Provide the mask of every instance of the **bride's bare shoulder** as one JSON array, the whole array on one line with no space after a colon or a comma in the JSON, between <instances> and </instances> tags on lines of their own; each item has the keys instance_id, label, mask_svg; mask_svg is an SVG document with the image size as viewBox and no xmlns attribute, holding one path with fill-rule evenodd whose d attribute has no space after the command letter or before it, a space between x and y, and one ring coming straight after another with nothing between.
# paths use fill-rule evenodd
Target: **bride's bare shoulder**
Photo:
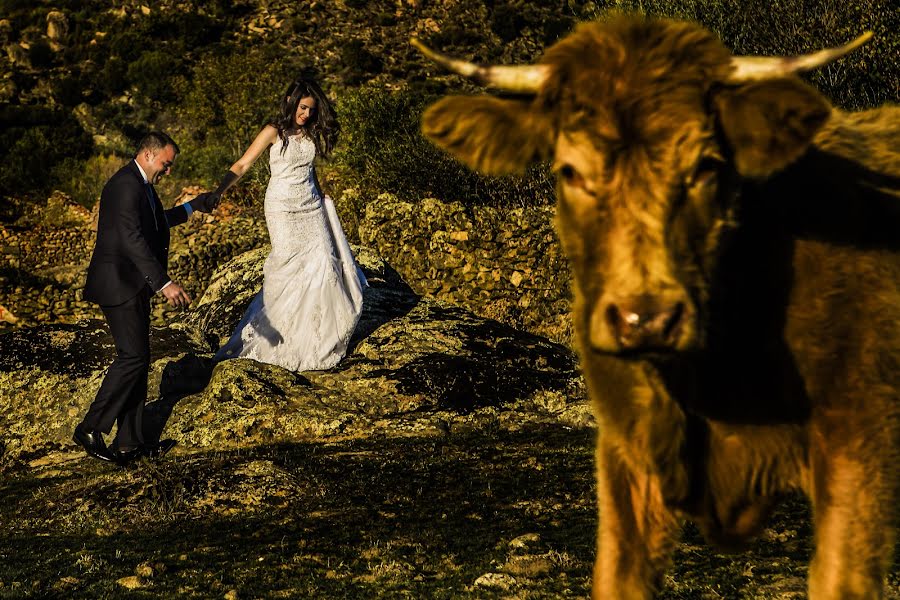
<instances>
[{"instance_id":1,"label":"bride's bare shoulder","mask_svg":"<svg viewBox=\"0 0 900 600\"><path fill-rule=\"evenodd\" d=\"M278 130L275 126L271 124L266 124L257 136L258 140L267 142L268 144L272 144L278 137Z\"/></svg>"}]
</instances>

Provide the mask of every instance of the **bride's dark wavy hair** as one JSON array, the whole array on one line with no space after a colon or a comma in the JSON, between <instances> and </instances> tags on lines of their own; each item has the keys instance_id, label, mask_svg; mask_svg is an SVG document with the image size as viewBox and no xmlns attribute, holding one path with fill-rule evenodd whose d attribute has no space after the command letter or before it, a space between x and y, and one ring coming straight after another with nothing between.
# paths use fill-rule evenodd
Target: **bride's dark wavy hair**
<instances>
[{"instance_id":1,"label":"bride's dark wavy hair","mask_svg":"<svg viewBox=\"0 0 900 600\"><path fill-rule=\"evenodd\" d=\"M340 127L335 109L311 73L305 72L288 86L281 100L279 114L270 124L276 127L279 136L282 141L282 154L286 149L289 132L293 132L295 125L294 119L300 99L306 97L313 97L316 102L316 107L302 129L314 142L318 153L324 157L329 156L336 144L340 130Z\"/></svg>"}]
</instances>

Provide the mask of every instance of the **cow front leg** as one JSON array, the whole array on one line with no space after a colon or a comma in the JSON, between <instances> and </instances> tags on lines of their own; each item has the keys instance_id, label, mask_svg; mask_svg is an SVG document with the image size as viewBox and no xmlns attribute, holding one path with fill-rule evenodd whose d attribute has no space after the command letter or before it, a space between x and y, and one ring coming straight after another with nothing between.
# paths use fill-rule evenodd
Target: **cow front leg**
<instances>
[{"instance_id":1,"label":"cow front leg","mask_svg":"<svg viewBox=\"0 0 900 600\"><path fill-rule=\"evenodd\" d=\"M661 588L662 580L675 544L679 521L664 504L657 477L631 469L621 458L621 450L607 445L600 434L597 450L597 467L599 523L597 541L597 552L593 575L592 599L640 600L650 598Z\"/></svg>"},{"instance_id":2,"label":"cow front leg","mask_svg":"<svg viewBox=\"0 0 900 600\"><path fill-rule=\"evenodd\" d=\"M870 446L866 449L828 448L820 447L812 458L813 472L813 486L812 495L815 530L815 554L810 567L809 584L809 600L873 600L883 598L885 580L891 563L895 541L895 523L897 507L897 464L888 445L877 448Z\"/></svg>"}]
</instances>

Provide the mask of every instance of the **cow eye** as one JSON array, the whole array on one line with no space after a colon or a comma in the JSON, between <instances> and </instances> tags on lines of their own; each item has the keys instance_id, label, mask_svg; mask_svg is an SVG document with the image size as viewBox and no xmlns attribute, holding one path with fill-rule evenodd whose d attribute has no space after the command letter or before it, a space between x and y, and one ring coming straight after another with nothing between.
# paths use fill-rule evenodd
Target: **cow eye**
<instances>
[{"instance_id":1,"label":"cow eye","mask_svg":"<svg viewBox=\"0 0 900 600\"><path fill-rule=\"evenodd\" d=\"M591 193L587 188L585 178L570 164L564 163L556 169L558 176L562 178L567 185L579 188L584 192Z\"/></svg>"},{"instance_id":2,"label":"cow eye","mask_svg":"<svg viewBox=\"0 0 900 600\"><path fill-rule=\"evenodd\" d=\"M687 183L692 187L704 186L714 180L724 162L719 157L710 155L704 157L699 161L693 174Z\"/></svg>"}]
</instances>

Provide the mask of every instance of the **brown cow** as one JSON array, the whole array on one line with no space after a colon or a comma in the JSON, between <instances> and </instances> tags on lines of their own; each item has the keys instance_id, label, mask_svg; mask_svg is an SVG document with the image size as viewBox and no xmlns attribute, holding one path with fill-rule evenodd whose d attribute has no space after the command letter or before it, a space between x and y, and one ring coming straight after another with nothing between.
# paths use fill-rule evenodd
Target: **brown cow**
<instances>
[{"instance_id":1,"label":"brown cow","mask_svg":"<svg viewBox=\"0 0 900 600\"><path fill-rule=\"evenodd\" d=\"M900 455L900 110L890 106L859 113L840 112L794 74L833 61L867 40L868 34L843 47L794 58L734 57L713 34L691 23L622 16L585 24L548 50L537 66L481 67L447 58L413 41L424 53L453 70L518 95L443 98L422 117L424 134L472 168L493 174L520 172L533 161L551 158L558 181L557 228L573 274L575 340L599 425L596 454L599 526L593 589L594 598L648 598L659 589L683 517L695 521L709 540L730 546L758 533L779 495L802 489L813 501L816 550L808 575L811 599L882 598L895 541Z\"/></svg>"}]
</instances>

